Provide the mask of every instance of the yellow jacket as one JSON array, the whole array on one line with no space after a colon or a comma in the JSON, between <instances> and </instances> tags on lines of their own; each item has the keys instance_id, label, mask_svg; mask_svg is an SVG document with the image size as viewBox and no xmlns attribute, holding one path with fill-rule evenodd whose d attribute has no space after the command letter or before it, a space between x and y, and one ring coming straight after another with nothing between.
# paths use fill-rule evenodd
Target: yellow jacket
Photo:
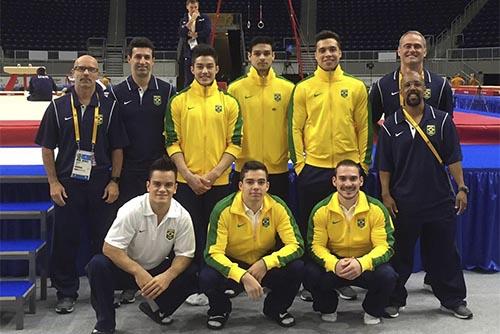
<instances>
[{"instance_id":1,"label":"yellow jacket","mask_svg":"<svg viewBox=\"0 0 500 334\"><path fill-rule=\"evenodd\" d=\"M170 100L165 117L165 133L167 153L171 156L176 153L183 152L187 168L194 174L201 175L208 173L217 165L224 153L230 154L237 158L241 150L242 126L242 119L238 104L235 98L218 89L216 81L209 87L201 86L195 79L192 84L177 94ZM214 183L214 185L224 185L229 183L230 167ZM179 175L178 182L186 183L183 177Z\"/></svg>"},{"instance_id":2,"label":"yellow jacket","mask_svg":"<svg viewBox=\"0 0 500 334\"><path fill-rule=\"evenodd\" d=\"M394 252L393 247L394 241L392 220L388 212L382 203L360 191L352 221L347 221L340 206L337 192L321 201L313 208L309 220L307 238L307 246L312 258L327 270L334 272L339 258L352 257L357 258L361 265L362 271L374 270L376 266L388 262Z\"/></svg>"},{"instance_id":3,"label":"yellow jacket","mask_svg":"<svg viewBox=\"0 0 500 334\"><path fill-rule=\"evenodd\" d=\"M238 282L247 271L230 260L230 258L251 265L262 258L268 270L277 267L283 267L288 263L302 256L304 243L292 214L283 201L277 197L267 194L264 198L263 206L259 218L262 222L254 229L253 224L246 214L241 192L236 192L219 201L212 211L209 223L206 247L204 253L206 263L217 270L226 277ZM276 240L277 234L284 245L280 249L276 249L277 244Z\"/></svg>"},{"instance_id":4,"label":"yellow jacket","mask_svg":"<svg viewBox=\"0 0 500 334\"><path fill-rule=\"evenodd\" d=\"M340 65L333 71L329 72L325 71L318 66L315 73L297 84L292 95L289 111L289 141L290 157L295 165L296 172L300 173L305 164L325 168L334 168L339 161L349 159L361 164L366 173L371 162L372 139L371 109L369 106L366 88L363 82L343 72Z\"/></svg>"},{"instance_id":5,"label":"yellow jacket","mask_svg":"<svg viewBox=\"0 0 500 334\"><path fill-rule=\"evenodd\" d=\"M249 160L257 160L263 162L271 174L284 173L288 171L287 108L294 85L293 83L279 76L277 76L271 67L266 78L260 77L252 65L248 73L229 85L228 92L239 101L243 117L243 128L244 136L242 144L242 151L236 162L236 170L241 171L242 165Z\"/></svg>"}]
</instances>

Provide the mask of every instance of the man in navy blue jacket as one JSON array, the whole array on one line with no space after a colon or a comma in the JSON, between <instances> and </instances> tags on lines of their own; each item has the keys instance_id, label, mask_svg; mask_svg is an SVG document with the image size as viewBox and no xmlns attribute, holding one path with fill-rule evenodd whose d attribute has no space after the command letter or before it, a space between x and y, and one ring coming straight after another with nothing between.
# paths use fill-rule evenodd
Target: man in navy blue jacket
<instances>
[{"instance_id":1,"label":"man in navy blue jacket","mask_svg":"<svg viewBox=\"0 0 500 334\"><path fill-rule=\"evenodd\" d=\"M193 75L191 72L191 59L192 49L199 44L209 44L209 38L211 30L211 23L208 16L199 12L199 0L186 0L186 6L187 12L181 19L179 25L179 34L180 54L178 58L183 63L184 77L184 81L183 86L186 87L193 81Z\"/></svg>"}]
</instances>

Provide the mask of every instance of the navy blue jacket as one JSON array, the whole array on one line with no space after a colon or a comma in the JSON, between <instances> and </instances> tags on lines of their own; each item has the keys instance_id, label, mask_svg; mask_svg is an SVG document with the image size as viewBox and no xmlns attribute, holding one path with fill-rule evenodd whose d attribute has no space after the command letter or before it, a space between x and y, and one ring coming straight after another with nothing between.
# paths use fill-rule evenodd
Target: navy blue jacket
<instances>
[{"instance_id":1,"label":"navy blue jacket","mask_svg":"<svg viewBox=\"0 0 500 334\"><path fill-rule=\"evenodd\" d=\"M52 101L52 92L57 90L56 85L52 77L45 75L38 75L30 78L29 89L30 94L28 98L29 101Z\"/></svg>"},{"instance_id":2,"label":"navy blue jacket","mask_svg":"<svg viewBox=\"0 0 500 334\"><path fill-rule=\"evenodd\" d=\"M369 98L372 110L372 122L375 123L379 121L383 114L385 114L385 120L400 108L399 89L399 69L395 71L387 74L376 82L372 87ZM425 97L425 103L430 105L437 109L447 112L453 118L453 99L451 87L447 81L441 77L425 69L424 70L425 84L428 90ZM430 91L430 97L428 94Z\"/></svg>"},{"instance_id":3,"label":"navy blue jacket","mask_svg":"<svg viewBox=\"0 0 500 334\"><path fill-rule=\"evenodd\" d=\"M211 31L211 22L208 16L204 14L200 13L200 16L197 18L196 23L195 30L198 34L197 41L198 44L208 44ZM181 41L182 45L181 54L183 57L190 58L191 56L191 50L187 41L190 37L188 35L189 30L186 26L189 19L187 13L185 13L179 24L179 37Z\"/></svg>"}]
</instances>

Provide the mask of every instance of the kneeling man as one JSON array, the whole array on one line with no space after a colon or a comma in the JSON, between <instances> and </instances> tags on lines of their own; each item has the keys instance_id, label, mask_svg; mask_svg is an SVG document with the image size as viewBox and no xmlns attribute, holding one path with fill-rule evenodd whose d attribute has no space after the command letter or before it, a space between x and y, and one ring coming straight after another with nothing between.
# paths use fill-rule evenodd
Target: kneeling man
<instances>
[{"instance_id":1,"label":"kneeling man","mask_svg":"<svg viewBox=\"0 0 500 334\"><path fill-rule=\"evenodd\" d=\"M119 210L116 218L105 239L102 255L95 255L87 266L87 270L91 289L91 302L98 319L92 334L113 333L115 329L115 311L113 303L115 290L139 289L146 301L140 304L139 308L158 324L170 324L173 320L169 317L183 302L191 294L197 289L196 268L192 261L195 249L195 240L193 227L190 215L173 197L177 187L176 179L177 171L175 164L168 158L162 158L155 161L150 167L149 178L146 184L148 193L134 198L123 205Z\"/></svg>"},{"instance_id":2,"label":"kneeling man","mask_svg":"<svg viewBox=\"0 0 500 334\"><path fill-rule=\"evenodd\" d=\"M271 289L264 301L263 313L283 327L292 327L295 323L295 319L287 310L291 306L301 284L304 266L300 258L303 254L303 241L291 211L279 197L267 194L269 187L267 167L260 162L250 161L244 164L240 173L239 191L228 196L217 203L210 216L207 240L204 256L207 265L200 272L200 288L208 296L210 307L208 313L207 327L211 329L221 329L227 320L231 311L231 301L224 291L229 279L242 284L250 300L258 300L264 295L263 286Z\"/></svg>"},{"instance_id":3,"label":"kneeling man","mask_svg":"<svg viewBox=\"0 0 500 334\"><path fill-rule=\"evenodd\" d=\"M363 181L359 166L353 160L343 160L337 164L332 181L338 191L318 203L313 209L309 218L307 247L313 261L307 264L304 285L313 295L313 310L321 313L322 321L335 322L337 318L338 297L336 289L345 286L357 286L368 290L362 305L365 312L364 323L368 325L379 323L396 283L397 275L388 262L393 253L393 227L390 215L382 203L360 191Z\"/></svg>"}]
</instances>

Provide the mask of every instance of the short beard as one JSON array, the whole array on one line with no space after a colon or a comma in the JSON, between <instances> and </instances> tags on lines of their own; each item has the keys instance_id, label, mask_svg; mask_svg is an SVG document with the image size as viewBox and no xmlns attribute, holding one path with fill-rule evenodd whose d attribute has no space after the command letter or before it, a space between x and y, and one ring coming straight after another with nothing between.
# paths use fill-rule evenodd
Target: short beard
<instances>
[{"instance_id":1,"label":"short beard","mask_svg":"<svg viewBox=\"0 0 500 334\"><path fill-rule=\"evenodd\" d=\"M414 107L420 105L421 101L422 101L422 97L420 95L416 94L408 94L405 100L406 105L409 106ZM418 97L418 99L411 99L410 96L412 95L417 95Z\"/></svg>"}]
</instances>

